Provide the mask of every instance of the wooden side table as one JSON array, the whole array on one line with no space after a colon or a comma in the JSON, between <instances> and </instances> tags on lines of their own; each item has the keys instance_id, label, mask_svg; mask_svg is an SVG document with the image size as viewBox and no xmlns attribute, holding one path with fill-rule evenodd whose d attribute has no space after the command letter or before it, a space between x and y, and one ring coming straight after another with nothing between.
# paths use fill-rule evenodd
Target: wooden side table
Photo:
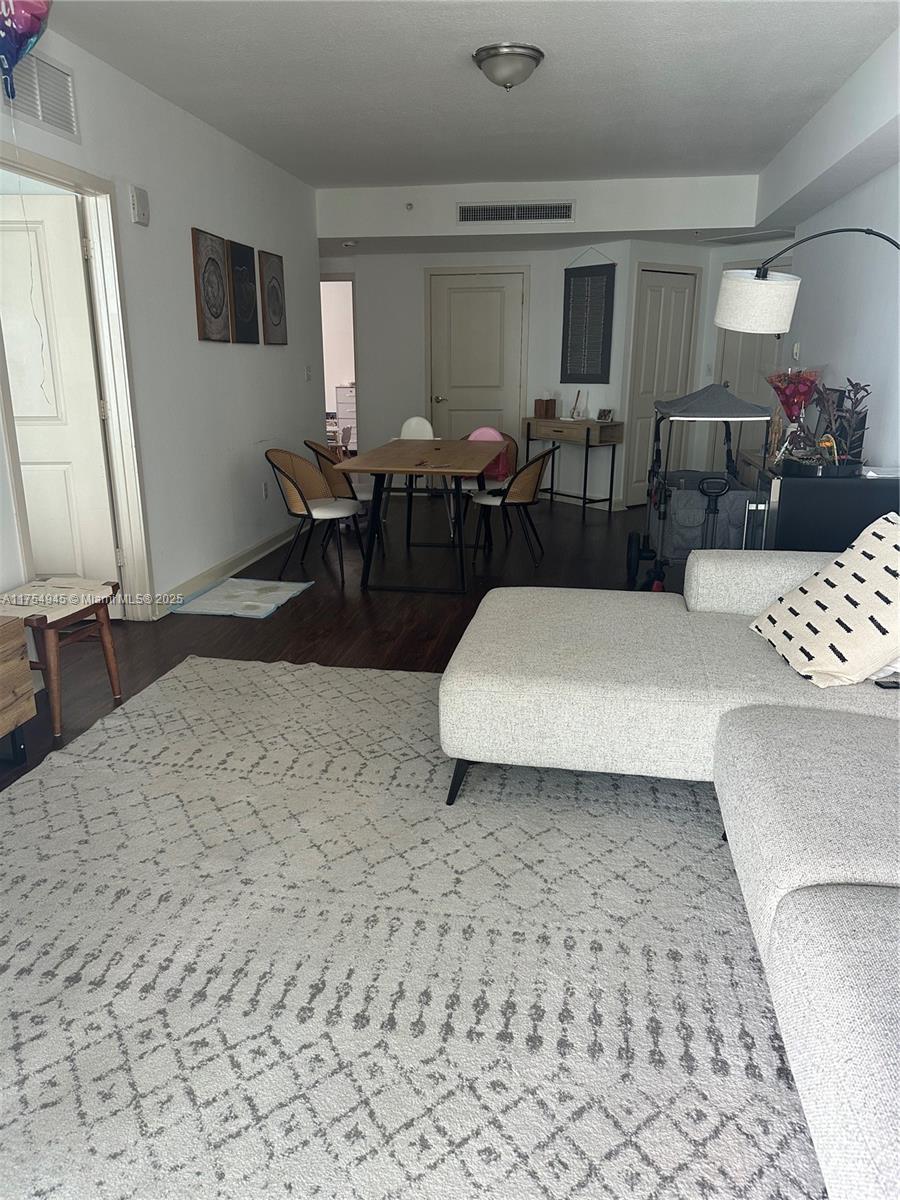
<instances>
[{"instance_id":1,"label":"wooden side table","mask_svg":"<svg viewBox=\"0 0 900 1200\"><path fill-rule=\"evenodd\" d=\"M549 490L551 504L556 494L581 501L583 516L589 505L606 503L612 513L616 451L616 447L624 441L624 422L603 422L587 419L567 420L531 417L524 417L522 421L522 429L526 439L526 462L530 457L531 441L550 441L554 444L575 444L583 447L583 485L581 495L561 492L555 488L555 459L551 461L551 476ZM608 446L610 451L609 489L607 497L591 498L588 493L589 451L600 446Z\"/></svg>"},{"instance_id":2,"label":"wooden side table","mask_svg":"<svg viewBox=\"0 0 900 1200\"><path fill-rule=\"evenodd\" d=\"M0 618L0 737L9 737L11 742L11 762L19 765L25 761L25 748L21 728L36 712L24 625L22 618L6 616Z\"/></svg>"},{"instance_id":3,"label":"wooden side table","mask_svg":"<svg viewBox=\"0 0 900 1200\"><path fill-rule=\"evenodd\" d=\"M11 609L19 613L34 636L37 658L28 665L42 672L49 699L54 746L60 742L62 734L62 703L59 653L62 646L89 638L99 637L114 700L118 705L122 700L117 660L107 605L119 591L119 582L77 580L65 577L31 582L0 596L0 616L9 615Z\"/></svg>"}]
</instances>

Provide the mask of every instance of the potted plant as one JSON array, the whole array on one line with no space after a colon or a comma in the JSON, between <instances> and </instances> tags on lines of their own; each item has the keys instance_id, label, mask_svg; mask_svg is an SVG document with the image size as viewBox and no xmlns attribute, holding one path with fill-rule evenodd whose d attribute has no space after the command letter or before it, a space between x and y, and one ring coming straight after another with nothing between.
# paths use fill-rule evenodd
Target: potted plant
<instances>
[{"instance_id":1,"label":"potted plant","mask_svg":"<svg viewBox=\"0 0 900 1200\"><path fill-rule=\"evenodd\" d=\"M819 411L821 419L817 440L823 458L821 475L854 476L860 474L863 463L862 453L867 421L867 402L872 386L848 379L846 389L826 388L816 384L814 403Z\"/></svg>"}]
</instances>

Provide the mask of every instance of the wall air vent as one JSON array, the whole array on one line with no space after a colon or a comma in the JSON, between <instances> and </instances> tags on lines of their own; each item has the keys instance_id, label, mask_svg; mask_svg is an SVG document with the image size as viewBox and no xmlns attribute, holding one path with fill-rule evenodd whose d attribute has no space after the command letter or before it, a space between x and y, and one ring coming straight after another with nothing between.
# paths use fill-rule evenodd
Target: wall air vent
<instances>
[{"instance_id":1,"label":"wall air vent","mask_svg":"<svg viewBox=\"0 0 900 1200\"><path fill-rule=\"evenodd\" d=\"M67 69L35 51L17 63L14 73L16 97L12 105L3 93L4 105L15 119L38 125L52 132L73 140L79 140L73 77Z\"/></svg>"},{"instance_id":2,"label":"wall air vent","mask_svg":"<svg viewBox=\"0 0 900 1200\"><path fill-rule=\"evenodd\" d=\"M551 202L460 204L458 204L458 223L533 222L538 221L569 221L573 219L574 201L557 201Z\"/></svg>"}]
</instances>

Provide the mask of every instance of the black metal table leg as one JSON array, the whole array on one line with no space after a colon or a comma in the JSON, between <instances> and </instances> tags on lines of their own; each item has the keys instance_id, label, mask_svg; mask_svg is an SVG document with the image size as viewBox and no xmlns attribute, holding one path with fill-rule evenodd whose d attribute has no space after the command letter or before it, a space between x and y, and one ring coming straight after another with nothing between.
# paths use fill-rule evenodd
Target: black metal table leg
<instances>
[{"instance_id":1,"label":"black metal table leg","mask_svg":"<svg viewBox=\"0 0 900 1200\"><path fill-rule=\"evenodd\" d=\"M414 480L413 476L407 474L405 487L406 497L406 545L408 550L411 544L412 522L412 507Z\"/></svg>"},{"instance_id":2,"label":"black metal table leg","mask_svg":"<svg viewBox=\"0 0 900 1200\"><path fill-rule=\"evenodd\" d=\"M584 461L583 468L582 512L582 520L584 521L586 517L588 498L589 453L590 451L590 427L588 426L585 431Z\"/></svg>"},{"instance_id":3,"label":"black metal table leg","mask_svg":"<svg viewBox=\"0 0 900 1200\"><path fill-rule=\"evenodd\" d=\"M555 465L556 457L555 452L551 457L550 495L549 496L549 500L552 506L554 501L555 483ZM554 449L558 448L559 443L553 442L552 445Z\"/></svg>"},{"instance_id":4,"label":"black metal table leg","mask_svg":"<svg viewBox=\"0 0 900 1200\"><path fill-rule=\"evenodd\" d=\"M611 454L609 482L609 491L608 512L612 515L613 509L613 497L616 451L616 443L610 443Z\"/></svg>"},{"instance_id":5,"label":"black metal table leg","mask_svg":"<svg viewBox=\"0 0 900 1200\"><path fill-rule=\"evenodd\" d=\"M360 587L362 592L368 590L370 572L376 539L381 533L381 507L385 484L385 478L383 474L373 475L373 493L370 507L364 560Z\"/></svg>"},{"instance_id":6,"label":"black metal table leg","mask_svg":"<svg viewBox=\"0 0 900 1200\"><path fill-rule=\"evenodd\" d=\"M463 524L463 502L462 479L459 475L453 477L454 503L454 515L458 556L459 586L461 592L465 593L466 587L464 531Z\"/></svg>"}]
</instances>

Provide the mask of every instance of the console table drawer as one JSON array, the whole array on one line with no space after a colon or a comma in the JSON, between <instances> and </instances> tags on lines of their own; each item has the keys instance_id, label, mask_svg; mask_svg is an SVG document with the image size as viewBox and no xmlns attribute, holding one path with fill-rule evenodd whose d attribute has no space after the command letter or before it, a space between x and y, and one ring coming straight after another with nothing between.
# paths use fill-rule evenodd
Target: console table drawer
<instances>
[{"instance_id":1,"label":"console table drawer","mask_svg":"<svg viewBox=\"0 0 900 1200\"><path fill-rule=\"evenodd\" d=\"M553 440L559 442L570 442L584 445L588 436L590 445L622 444L624 429L624 422L600 422L592 420L562 421L558 419L551 419L530 417L523 419L523 432L529 433L532 440Z\"/></svg>"}]
</instances>

